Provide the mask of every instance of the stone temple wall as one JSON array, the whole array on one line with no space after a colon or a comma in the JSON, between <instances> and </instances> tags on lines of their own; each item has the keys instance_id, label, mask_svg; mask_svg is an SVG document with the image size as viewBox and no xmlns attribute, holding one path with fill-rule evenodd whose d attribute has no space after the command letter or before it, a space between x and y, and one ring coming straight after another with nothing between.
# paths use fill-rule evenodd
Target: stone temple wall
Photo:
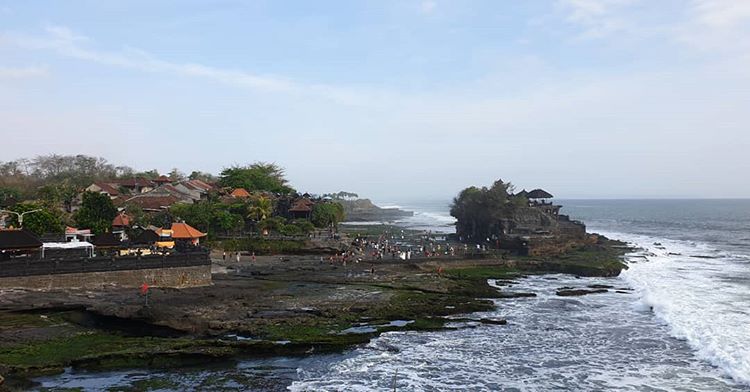
<instances>
[{"instance_id":1,"label":"stone temple wall","mask_svg":"<svg viewBox=\"0 0 750 392\"><path fill-rule=\"evenodd\" d=\"M180 267L141 269L99 272L95 272L9 277L0 278L0 289L20 288L42 290L78 288L96 290L111 287L131 287L136 288L141 286L145 283L154 287L169 287L178 288L206 286L211 284L211 265L205 265Z\"/></svg>"}]
</instances>

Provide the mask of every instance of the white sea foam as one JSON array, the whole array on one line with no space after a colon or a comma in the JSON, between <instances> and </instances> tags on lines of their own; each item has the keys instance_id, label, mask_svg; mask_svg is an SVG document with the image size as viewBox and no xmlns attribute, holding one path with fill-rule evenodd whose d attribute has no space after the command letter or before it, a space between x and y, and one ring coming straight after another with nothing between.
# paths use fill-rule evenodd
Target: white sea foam
<instances>
[{"instance_id":1,"label":"white sea foam","mask_svg":"<svg viewBox=\"0 0 750 392\"><path fill-rule=\"evenodd\" d=\"M626 240L646 250L646 262L640 261L631 264L629 269L623 272L622 277L636 289L643 305L652 308L654 313L669 325L672 335L687 342L697 352L698 356L724 370L730 376L741 383L750 384L750 272L743 261L747 256L720 251L705 243L659 239L651 237L616 233L609 236ZM715 258L696 258L689 255L709 255ZM657 241L661 246L653 245Z\"/></svg>"},{"instance_id":2,"label":"white sea foam","mask_svg":"<svg viewBox=\"0 0 750 392\"><path fill-rule=\"evenodd\" d=\"M391 391L396 384L397 390L419 391L574 390L671 390L742 391L748 389L731 382L717 369L698 359L685 343L669 336L669 327L655 319L652 313L633 306L638 302L635 295L611 292L575 298L555 296L556 289L563 286L584 287L591 284L606 284L622 287L626 282L619 278L576 278L571 276L557 275L542 277L530 277L505 290L538 293L537 297L497 301L498 310L474 315L479 317L506 318L509 322L506 326L474 325L470 328L444 332L394 332L385 334L323 369L300 372L300 380L290 386L290 391Z\"/></svg>"}]
</instances>

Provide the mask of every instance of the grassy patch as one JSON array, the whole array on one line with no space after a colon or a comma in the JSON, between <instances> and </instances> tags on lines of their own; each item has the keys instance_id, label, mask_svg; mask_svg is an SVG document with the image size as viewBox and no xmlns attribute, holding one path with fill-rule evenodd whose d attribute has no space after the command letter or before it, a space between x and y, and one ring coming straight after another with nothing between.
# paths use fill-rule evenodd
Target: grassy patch
<instances>
[{"instance_id":1,"label":"grassy patch","mask_svg":"<svg viewBox=\"0 0 750 392\"><path fill-rule=\"evenodd\" d=\"M235 239L220 241L214 241L211 245L217 248L233 252L239 251L254 252L258 255L277 254L295 254L304 251L305 247L305 241L301 240L273 240L261 238L245 238L241 239Z\"/></svg>"}]
</instances>

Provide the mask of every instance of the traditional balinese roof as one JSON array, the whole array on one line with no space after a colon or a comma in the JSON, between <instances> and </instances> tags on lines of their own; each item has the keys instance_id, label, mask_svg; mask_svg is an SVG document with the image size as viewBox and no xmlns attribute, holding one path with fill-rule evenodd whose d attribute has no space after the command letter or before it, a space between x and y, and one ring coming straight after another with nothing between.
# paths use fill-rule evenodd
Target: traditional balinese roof
<instances>
[{"instance_id":1,"label":"traditional balinese roof","mask_svg":"<svg viewBox=\"0 0 750 392\"><path fill-rule=\"evenodd\" d=\"M91 230L89 229L78 229L73 227L67 226L66 226L65 230L65 234L84 235L91 235Z\"/></svg>"},{"instance_id":2,"label":"traditional balinese roof","mask_svg":"<svg viewBox=\"0 0 750 392\"><path fill-rule=\"evenodd\" d=\"M203 181L198 179L193 179L195 180L190 180L185 183L187 183L196 188L200 189L204 191L208 191L214 188L212 185Z\"/></svg>"},{"instance_id":3,"label":"traditional balinese roof","mask_svg":"<svg viewBox=\"0 0 750 392\"><path fill-rule=\"evenodd\" d=\"M114 234L110 233L104 233L100 234L97 234L92 241L93 245L97 247L112 247L121 246L121 241Z\"/></svg>"},{"instance_id":4,"label":"traditional balinese roof","mask_svg":"<svg viewBox=\"0 0 750 392\"><path fill-rule=\"evenodd\" d=\"M164 195L152 194L140 194L142 195L137 195L125 200L123 204L131 204L139 206L142 210L159 210L164 209L182 200L169 194Z\"/></svg>"},{"instance_id":5,"label":"traditional balinese roof","mask_svg":"<svg viewBox=\"0 0 750 392\"><path fill-rule=\"evenodd\" d=\"M139 178L141 177L137 178L124 179L113 182L114 183L126 187L154 187L154 182L145 178Z\"/></svg>"},{"instance_id":6,"label":"traditional balinese roof","mask_svg":"<svg viewBox=\"0 0 750 392\"><path fill-rule=\"evenodd\" d=\"M527 198L532 199L546 199L553 198L553 195L541 189L535 189L527 193Z\"/></svg>"},{"instance_id":7,"label":"traditional balinese roof","mask_svg":"<svg viewBox=\"0 0 750 392\"><path fill-rule=\"evenodd\" d=\"M115 227L129 227L131 223L131 219L128 215L124 213L120 213L113 219L112 226Z\"/></svg>"},{"instance_id":8,"label":"traditional balinese roof","mask_svg":"<svg viewBox=\"0 0 750 392\"><path fill-rule=\"evenodd\" d=\"M243 188L236 188L229 194L233 197L238 198L247 198L251 197L250 193L246 190Z\"/></svg>"},{"instance_id":9,"label":"traditional balinese roof","mask_svg":"<svg viewBox=\"0 0 750 392\"><path fill-rule=\"evenodd\" d=\"M302 199L295 201L291 208L288 210L291 212L310 212L312 211L312 207L315 203L307 199Z\"/></svg>"},{"instance_id":10,"label":"traditional balinese roof","mask_svg":"<svg viewBox=\"0 0 750 392\"><path fill-rule=\"evenodd\" d=\"M118 196L120 193L117 184L97 181L99 182L94 182L93 185L94 185L100 189L101 189L101 192L105 192L111 196Z\"/></svg>"},{"instance_id":11,"label":"traditional balinese roof","mask_svg":"<svg viewBox=\"0 0 750 392\"><path fill-rule=\"evenodd\" d=\"M36 235L28 231L20 229L0 229L0 249L5 250L28 249L40 248L43 244Z\"/></svg>"},{"instance_id":12,"label":"traditional balinese roof","mask_svg":"<svg viewBox=\"0 0 750 392\"><path fill-rule=\"evenodd\" d=\"M516 193L515 196L519 196L528 197L528 192L524 189L519 192Z\"/></svg>"},{"instance_id":13,"label":"traditional balinese roof","mask_svg":"<svg viewBox=\"0 0 750 392\"><path fill-rule=\"evenodd\" d=\"M160 236L156 232L152 230L144 230L138 235L133 239L132 238L131 243L136 244L152 244L160 240Z\"/></svg>"},{"instance_id":14,"label":"traditional balinese roof","mask_svg":"<svg viewBox=\"0 0 750 392\"><path fill-rule=\"evenodd\" d=\"M170 178L164 175L162 175L157 178L153 180L152 181L156 183L171 183L172 181Z\"/></svg>"},{"instance_id":15,"label":"traditional balinese roof","mask_svg":"<svg viewBox=\"0 0 750 392\"><path fill-rule=\"evenodd\" d=\"M192 239L201 238L207 235L203 233L189 225L186 223L182 222L180 223L173 223L171 227L172 233L172 238L177 239Z\"/></svg>"}]
</instances>

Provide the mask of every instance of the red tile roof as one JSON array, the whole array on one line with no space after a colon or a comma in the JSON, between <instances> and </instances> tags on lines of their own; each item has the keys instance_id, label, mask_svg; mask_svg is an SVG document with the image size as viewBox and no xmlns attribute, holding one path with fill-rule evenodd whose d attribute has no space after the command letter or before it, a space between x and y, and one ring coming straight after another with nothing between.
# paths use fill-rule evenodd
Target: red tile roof
<instances>
[{"instance_id":1,"label":"red tile roof","mask_svg":"<svg viewBox=\"0 0 750 392\"><path fill-rule=\"evenodd\" d=\"M309 200L305 199L301 199L296 201L289 210L291 212L311 212L312 210L312 206L315 204Z\"/></svg>"},{"instance_id":2,"label":"red tile roof","mask_svg":"<svg viewBox=\"0 0 750 392\"><path fill-rule=\"evenodd\" d=\"M154 182L145 178L126 179L119 180L112 183L127 187L150 187L154 186Z\"/></svg>"},{"instance_id":3,"label":"red tile roof","mask_svg":"<svg viewBox=\"0 0 750 392\"><path fill-rule=\"evenodd\" d=\"M171 227L173 239L192 239L201 238L207 235L194 228L186 223L173 223Z\"/></svg>"},{"instance_id":4,"label":"red tile roof","mask_svg":"<svg viewBox=\"0 0 750 392\"><path fill-rule=\"evenodd\" d=\"M247 198L251 196L249 192L243 188L236 188L229 194L232 196L238 198Z\"/></svg>"},{"instance_id":5,"label":"red tile roof","mask_svg":"<svg viewBox=\"0 0 750 392\"><path fill-rule=\"evenodd\" d=\"M153 182L160 183L171 183L172 181L170 178L164 175L161 175L161 176L153 180Z\"/></svg>"},{"instance_id":6,"label":"red tile roof","mask_svg":"<svg viewBox=\"0 0 750 392\"><path fill-rule=\"evenodd\" d=\"M116 216L113 220L112 225L114 227L128 227L130 226L130 222L131 220L129 216L124 213L121 213Z\"/></svg>"},{"instance_id":7,"label":"red tile roof","mask_svg":"<svg viewBox=\"0 0 750 392\"><path fill-rule=\"evenodd\" d=\"M147 194L142 195L137 195L126 200L123 204L131 204L136 205L145 210L158 210L166 208L180 201L180 199L171 195L163 195L155 196Z\"/></svg>"},{"instance_id":8,"label":"red tile roof","mask_svg":"<svg viewBox=\"0 0 750 392\"><path fill-rule=\"evenodd\" d=\"M120 192L116 184L101 182L95 182L93 183L103 191L101 192L105 192L111 196L118 196Z\"/></svg>"},{"instance_id":9,"label":"red tile roof","mask_svg":"<svg viewBox=\"0 0 750 392\"><path fill-rule=\"evenodd\" d=\"M205 182L201 180L195 179L194 180L190 180L186 182L189 183L193 186L197 188L201 189L205 191L208 191L214 188L212 185Z\"/></svg>"}]
</instances>

